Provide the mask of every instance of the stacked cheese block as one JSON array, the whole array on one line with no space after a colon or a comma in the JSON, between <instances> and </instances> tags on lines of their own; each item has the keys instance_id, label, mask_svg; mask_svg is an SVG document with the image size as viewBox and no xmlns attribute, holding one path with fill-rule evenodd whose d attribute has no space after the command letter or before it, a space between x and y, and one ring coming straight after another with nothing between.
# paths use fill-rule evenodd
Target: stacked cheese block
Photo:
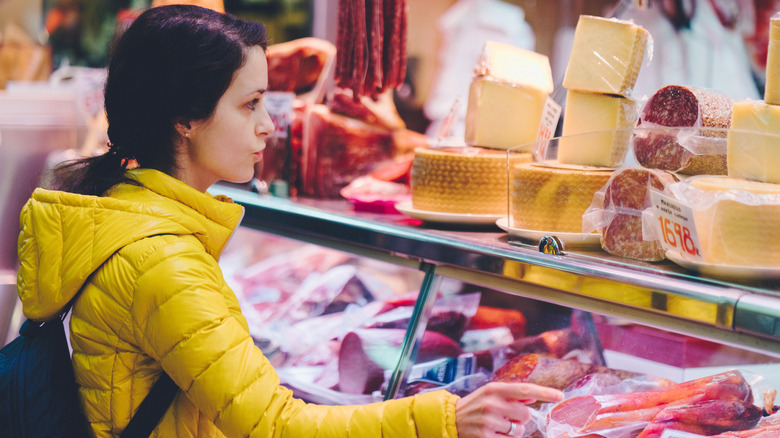
<instances>
[{"instance_id":1,"label":"stacked cheese block","mask_svg":"<svg viewBox=\"0 0 780 438\"><path fill-rule=\"evenodd\" d=\"M700 244L700 253L705 262L750 267L766 266L775 268L780 267L780 165L780 68L780 13L771 19L764 101L734 101L731 125L727 138L727 166L728 176L699 176L680 183L680 197L694 208L695 223Z\"/></svg>"},{"instance_id":2,"label":"stacked cheese block","mask_svg":"<svg viewBox=\"0 0 780 438\"><path fill-rule=\"evenodd\" d=\"M562 138L558 139L558 159L516 166L512 174L513 182L511 213L511 225L516 228L563 233L583 233L582 217L596 194L608 181L615 167L621 165L625 157L635 116L635 102L630 96L643 60L648 34L644 29L629 22L584 15L580 17L575 32L572 50L563 83L568 91Z\"/></svg>"},{"instance_id":3,"label":"stacked cheese block","mask_svg":"<svg viewBox=\"0 0 780 438\"><path fill-rule=\"evenodd\" d=\"M581 16L576 27L572 50L563 83L567 90L566 111L562 128L563 137L559 143L558 160L563 163L591 166L616 167L622 164L626 154L630 137L630 129L634 124L636 113L636 104L631 95L643 60L648 38L648 31L630 22L591 16ZM587 134L576 138L577 134L589 133L598 131L606 131L598 135Z\"/></svg>"},{"instance_id":4,"label":"stacked cheese block","mask_svg":"<svg viewBox=\"0 0 780 438\"><path fill-rule=\"evenodd\" d=\"M412 204L414 209L461 214L507 215L507 166L532 161L532 156L527 150L516 153L506 150L535 140L546 98L554 87L548 57L503 43L488 40L477 63L470 88L466 121L466 147L428 148L416 150L412 170Z\"/></svg>"}]
</instances>

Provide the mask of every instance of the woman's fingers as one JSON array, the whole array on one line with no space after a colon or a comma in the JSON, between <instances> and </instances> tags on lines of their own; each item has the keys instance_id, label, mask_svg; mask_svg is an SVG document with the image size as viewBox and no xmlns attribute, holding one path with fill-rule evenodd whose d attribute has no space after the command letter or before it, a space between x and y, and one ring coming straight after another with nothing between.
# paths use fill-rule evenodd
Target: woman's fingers
<instances>
[{"instance_id":1,"label":"woman's fingers","mask_svg":"<svg viewBox=\"0 0 780 438\"><path fill-rule=\"evenodd\" d=\"M480 388L460 400L456 406L456 413L459 435L463 437L499 436L520 436L524 432L526 423L532 419L532 411L524 402L542 401L555 402L562 400L563 394L558 390L531 384L519 383L492 382Z\"/></svg>"}]
</instances>

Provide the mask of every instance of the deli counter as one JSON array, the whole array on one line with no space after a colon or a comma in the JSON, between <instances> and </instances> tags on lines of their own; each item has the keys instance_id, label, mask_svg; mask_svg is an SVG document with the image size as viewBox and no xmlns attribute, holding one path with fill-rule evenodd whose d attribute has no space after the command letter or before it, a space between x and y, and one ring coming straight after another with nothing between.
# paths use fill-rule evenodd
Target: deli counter
<instances>
[{"instance_id":1,"label":"deli counter","mask_svg":"<svg viewBox=\"0 0 780 438\"><path fill-rule=\"evenodd\" d=\"M734 365L760 377L765 386L777 387L775 380L780 364L780 278L772 272L698 272L667 261L649 263L614 257L593 247L566 246L553 236L546 236L540 241L522 241L493 225L447 225L417 220L405 215L359 211L345 200L304 198L292 200L254 193L242 186L215 185L210 192L227 196L246 208L241 228L335 250L420 272L419 290L398 357L390 371L386 369L380 397L386 399L410 394L408 387L414 377L421 341L442 281L454 280L479 288L487 288L510 301L512 297L523 300L520 308L539 313L537 319L554 319L554 312L545 317L546 305L585 313L586 344L598 351L596 362L608 362L617 368L646 370L660 374L667 365L672 369L690 372L672 376L678 382ZM312 402L340 403L333 400L311 397ZM346 398L345 402L372 401Z\"/></svg>"}]
</instances>

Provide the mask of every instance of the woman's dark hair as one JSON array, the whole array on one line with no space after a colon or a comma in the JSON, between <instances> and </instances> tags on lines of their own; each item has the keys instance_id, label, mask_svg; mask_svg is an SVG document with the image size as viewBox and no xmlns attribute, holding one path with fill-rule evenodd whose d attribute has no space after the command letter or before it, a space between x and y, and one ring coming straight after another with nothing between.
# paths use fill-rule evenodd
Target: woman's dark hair
<instances>
[{"instance_id":1,"label":"woman's dark hair","mask_svg":"<svg viewBox=\"0 0 780 438\"><path fill-rule=\"evenodd\" d=\"M135 160L139 167L156 169L169 174L174 170L176 123L210 118L220 98L228 88L236 71L246 63L247 48L255 46L267 47L266 29L262 23L241 20L229 14L222 14L209 9L187 5L171 5L149 9L139 16L117 42L110 59L105 90L105 106L108 123L109 151L102 155L67 163L54 170L54 188L80 194L100 195L117 183L127 180L124 174L129 160Z\"/></svg>"}]
</instances>

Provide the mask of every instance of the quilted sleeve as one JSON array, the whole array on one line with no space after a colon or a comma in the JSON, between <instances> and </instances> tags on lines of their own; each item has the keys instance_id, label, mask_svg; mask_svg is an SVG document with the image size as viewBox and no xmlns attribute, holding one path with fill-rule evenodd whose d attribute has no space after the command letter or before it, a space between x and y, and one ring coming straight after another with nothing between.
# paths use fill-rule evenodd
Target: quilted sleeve
<instances>
[{"instance_id":1,"label":"quilted sleeve","mask_svg":"<svg viewBox=\"0 0 780 438\"><path fill-rule=\"evenodd\" d=\"M279 385L279 379L272 366L255 345L244 324L233 314L222 292L225 286L217 262L193 242L182 239L157 251L142 263L131 310L132 322L140 346L149 355L161 363L163 368L205 416L212 421L226 436L289 437L361 437L372 436L395 437L456 437L454 407L457 397L443 391L382 403L358 406L325 406L309 405L292 397L291 391Z\"/></svg>"}]
</instances>

